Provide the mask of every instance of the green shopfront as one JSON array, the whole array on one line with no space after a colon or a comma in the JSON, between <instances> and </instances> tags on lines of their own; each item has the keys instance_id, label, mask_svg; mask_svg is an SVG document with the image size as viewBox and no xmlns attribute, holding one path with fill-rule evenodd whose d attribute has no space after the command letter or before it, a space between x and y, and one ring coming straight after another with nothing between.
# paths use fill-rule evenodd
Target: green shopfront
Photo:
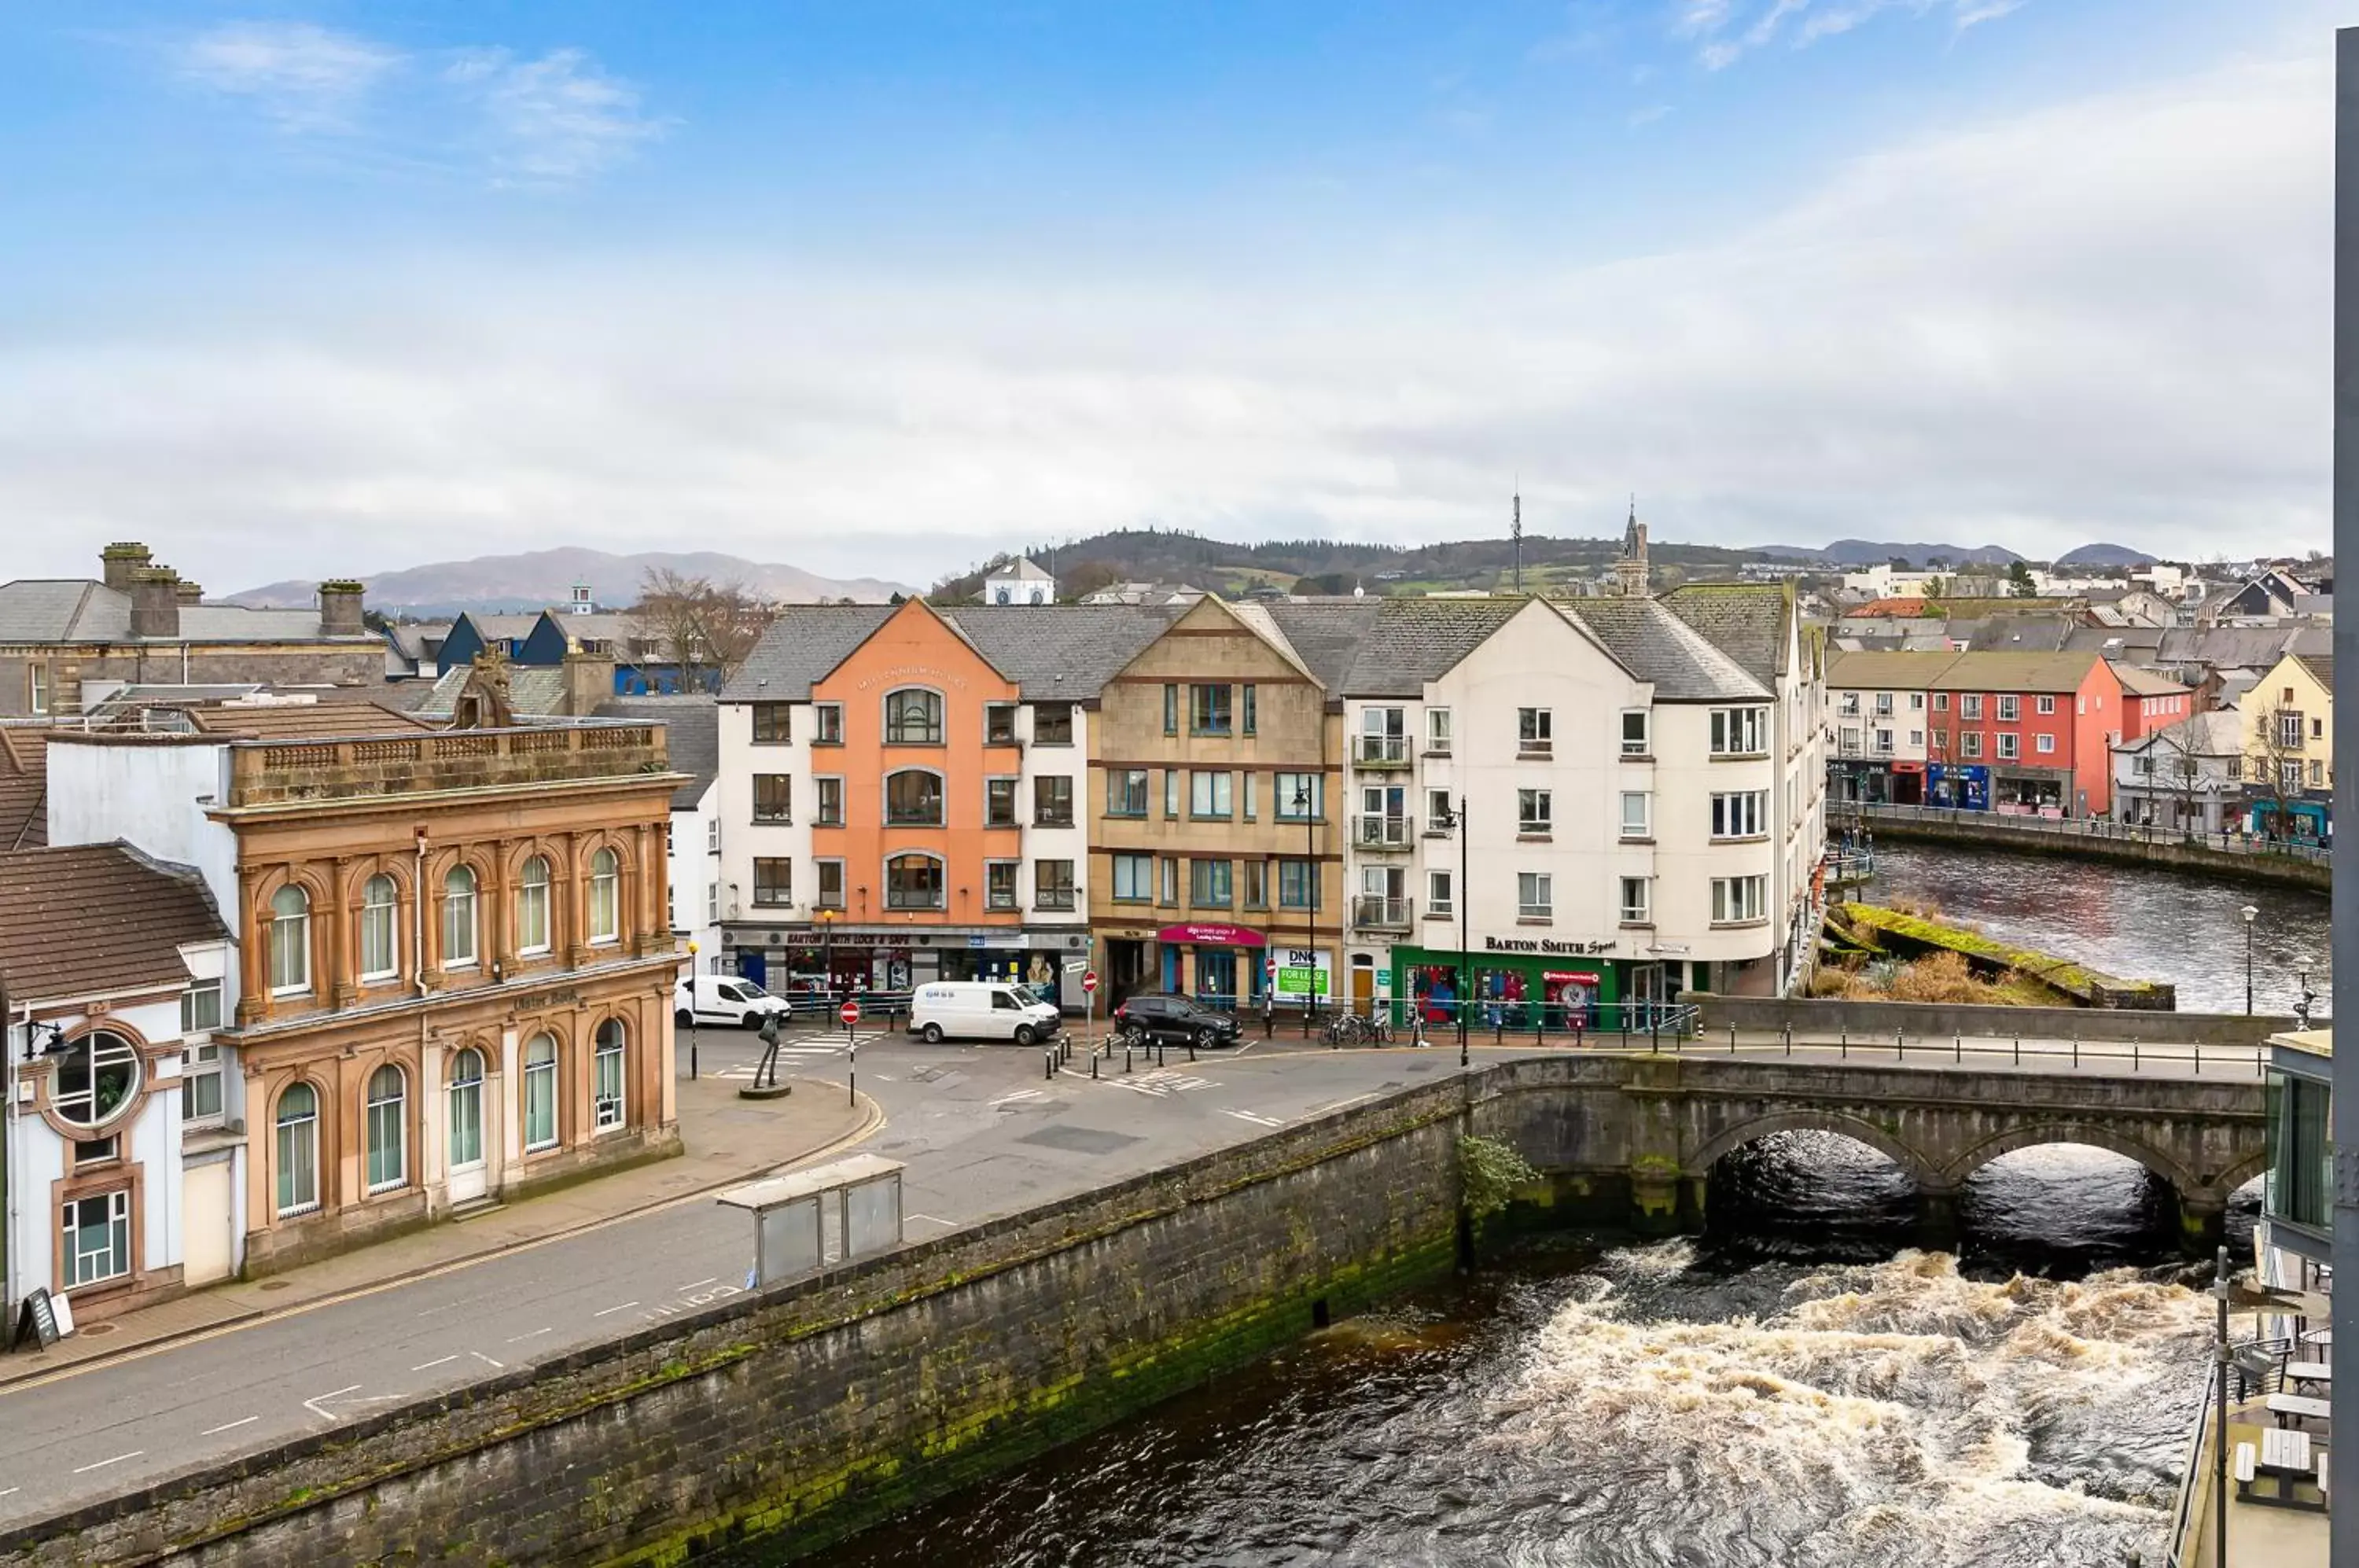
<instances>
[{"instance_id":1,"label":"green shopfront","mask_svg":"<svg viewBox=\"0 0 2359 1568\"><path fill-rule=\"evenodd\" d=\"M1630 959L1592 950L1599 944L1495 938L1469 952L1474 1023L1481 1029L1599 1031L1644 1027L1685 990L1688 964L1677 959ZM1396 1023L1404 1025L1419 1015L1428 1029L1455 1026L1461 955L1457 948L1393 947L1390 972L1379 971L1382 993L1393 998Z\"/></svg>"}]
</instances>

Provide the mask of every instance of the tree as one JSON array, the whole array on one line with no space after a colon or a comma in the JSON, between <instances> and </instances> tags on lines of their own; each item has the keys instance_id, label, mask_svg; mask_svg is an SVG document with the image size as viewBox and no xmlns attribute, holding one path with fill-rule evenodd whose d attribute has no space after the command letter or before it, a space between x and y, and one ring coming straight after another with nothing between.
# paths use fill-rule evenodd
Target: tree
<instances>
[{"instance_id":1,"label":"tree","mask_svg":"<svg viewBox=\"0 0 2359 1568\"><path fill-rule=\"evenodd\" d=\"M650 568L642 578L640 601L631 613L637 634L650 648L653 659L679 665L683 690L701 689L699 671L711 670L723 682L742 665L777 614L737 582L717 584L705 577L686 575L669 568Z\"/></svg>"},{"instance_id":2,"label":"tree","mask_svg":"<svg viewBox=\"0 0 2359 1568\"><path fill-rule=\"evenodd\" d=\"M2027 562L2018 560L2010 564L2007 574L2010 593L2016 598L2031 598L2038 595L2038 588Z\"/></svg>"},{"instance_id":3,"label":"tree","mask_svg":"<svg viewBox=\"0 0 2359 1568\"><path fill-rule=\"evenodd\" d=\"M1114 564L1100 560L1088 560L1077 563L1063 573L1058 585L1060 599L1074 603L1091 593L1125 581L1122 573Z\"/></svg>"},{"instance_id":4,"label":"tree","mask_svg":"<svg viewBox=\"0 0 2359 1568\"><path fill-rule=\"evenodd\" d=\"M2201 791L2203 763L2195 743L2193 721L2184 721L2158 731L2147 753L2154 792L2167 795L2173 800L2177 826L2184 836L2193 836L2193 823L2201 820L2197 802Z\"/></svg>"}]
</instances>

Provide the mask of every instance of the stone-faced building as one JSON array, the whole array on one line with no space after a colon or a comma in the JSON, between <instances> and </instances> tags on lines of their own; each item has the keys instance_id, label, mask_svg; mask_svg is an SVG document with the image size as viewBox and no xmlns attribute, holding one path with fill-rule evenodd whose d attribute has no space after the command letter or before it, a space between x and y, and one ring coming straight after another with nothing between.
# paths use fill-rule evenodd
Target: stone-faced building
<instances>
[{"instance_id":1,"label":"stone-faced building","mask_svg":"<svg viewBox=\"0 0 2359 1568\"><path fill-rule=\"evenodd\" d=\"M1343 709L1266 608L1206 597L1187 607L1104 683L1093 730L1088 786L1091 928L1106 996L1114 1001L1139 990L1177 990L1234 1007L1260 1007L1275 977L1279 1005L1334 1000L1343 908L1342 837L1333 829L1344 789Z\"/></svg>"},{"instance_id":2,"label":"stone-faced building","mask_svg":"<svg viewBox=\"0 0 2359 1568\"><path fill-rule=\"evenodd\" d=\"M678 969L667 906L664 838L674 789L660 726L625 723L430 732L390 719L373 733L350 734L348 704L320 704L325 733L297 734L284 707L271 713L269 739L228 733L56 733L48 745L49 834L53 845L130 839L153 856L198 868L235 944L205 1066L222 1080L212 1121L234 1164L239 1267L265 1271L582 1172L676 1150L670 991Z\"/></svg>"},{"instance_id":3,"label":"stone-faced building","mask_svg":"<svg viewBox=\"0 0 2359 1568\"><path fill-rule=\"evenodd\" d=\"M299 685L375 686L384 680L384 642L363 623L363 584L346 580L321 583L315 609L258 609L202 602L201 587L153 562L146 545L117 542L102 551L103 577L97 580L18 580L0 585L0 718L77 715L121 685L137 683L273 682Z\"/></svg>"},{"instance_id":4,"label":"stone-faced building","mask_svg":"<svg viewBox=\"0 0 2359 1568\"><path fill-rule=\"evenodd\" d=\"M5 1303L8 1310L37 1288L69 1299L78 1321L104 1317L230 1272L235 1198L217 1130L223 1121L222 1082L212 1042L228 961L227 932L196 870L158 863L122 843L0 853L0 1079L16 1108L8 1147Z\"/></svg>"}]
</instances>

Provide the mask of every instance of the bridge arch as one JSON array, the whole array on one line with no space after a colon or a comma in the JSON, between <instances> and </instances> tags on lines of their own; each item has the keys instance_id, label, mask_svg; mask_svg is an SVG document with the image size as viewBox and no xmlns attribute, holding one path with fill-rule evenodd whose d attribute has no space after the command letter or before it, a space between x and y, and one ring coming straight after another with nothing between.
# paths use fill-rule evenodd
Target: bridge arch
<instances>
[{"instance_id":1,"label":"bridge arch","mask_svg":"<svg viewBox=\"0 0 2359 1568\"><path fill-rule=\"evenodd\" d=\"M2234 1189L2209 1187L2168 1154L2149 1144L2092 1122L2035 1122L2009 1128L1968 1149L1949 1163L1937 1178L1940 1185L1954 1191L1984 1166L2012 1152L2047 1145L2081 1145L2098 1149L2130 1159L2168 1184L2182 1199L2220 1195Z\"/></svg>"},{"instance_id":2,"label":"bridge arch","mask_svg":"<svg viewBox=\"0 0 2359 1568\"><path fill-rule=\"evenodd\" d=\"M1717 1160L1737 1149L1777 1133L1808 1131L1831 1133L1853 1139L1887 1157L1920 1188L1939 1188L1945 1184L1924 1155L1873 1122L1833 1109L1799 1109L1775 1113L1738 1122L1716 1133L1688 1155L1686 1175L1700 1178L1708 1177Z\"/></svg>"}]
</instances>

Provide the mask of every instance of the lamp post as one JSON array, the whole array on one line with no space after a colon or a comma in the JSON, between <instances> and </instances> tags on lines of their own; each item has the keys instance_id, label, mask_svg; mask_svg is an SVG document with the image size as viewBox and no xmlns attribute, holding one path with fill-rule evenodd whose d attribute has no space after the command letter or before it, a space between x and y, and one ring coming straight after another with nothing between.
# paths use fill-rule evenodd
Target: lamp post
<instances>
[{"instance_id":1,"label":"lamp post","mask_svg":"<svg viewBox=\"0 0 2359 1568\"><path fill-rule=\"evenodd\" d=\"M700 947L696 941L690 940L687 945L690 962L689 1013L690 1040L691 1081L698 1079L698 1042L696 1018L697 984L698 968L696 961Z\"/></svg>"},{"instance_id":2,"label":"lamp post","mask_svg":"<svg viewBox=\"0 0 2359 1568\"><path fill-rule=\"evenodd\" d=\"M832 965L832 932L836 915L834 909L822 907L817 913L822 935L822 1011L834 1005L835 984ZM821 1020L823 1027L826 1021L823 1017Z\"/></svg>"},{"instance_id":3,"label":"lamp post","mask_svg":"<svg viewBox=\"0 0 2359 1568\"><path fill-rule=\"evenodd\" d=\"M2253 939L2254 922L2258 912L2256 907L2248 905L2242 908L2240 913L2245 923L2245 1014L2249 1017L2254 1014L2254 954Z\"/></svg>"},{"instance_id":4,"label":"lamp post","mask_svg":"<svg viewBox=\"0 0 2359 1568\"><path fill-rule=\"evenodd\" d=\"M1471 968L1468 901L1471 892L1468 883L1470 857L1465 796L1462 795L1449 819L1449 825L1458 838L1461 850L1460 876L1455 890L1460 942L1459 963L1456 978L1457 1030L1462 1068L1471 1064L1468 1017L1470 1003Z\"/></svg>"},{"instance_id":5,"label":"lamp post","mask_svg":"<svg viewBox=\"0 0 2359 1568\"><path fill-rule=\"evenodd\" d=\"M1316 822L1310 774L1304 774L1298 783L1293 803L1304 822L1306 837L1305 913L1308 936L1308 950L1311 957L1309 985L1303 1013L1303 1038L1309 1039L1318 995L1318 969L1316 964L1316 905L1320 884L1316 855Z\"/></svg>"}]
</instances>

